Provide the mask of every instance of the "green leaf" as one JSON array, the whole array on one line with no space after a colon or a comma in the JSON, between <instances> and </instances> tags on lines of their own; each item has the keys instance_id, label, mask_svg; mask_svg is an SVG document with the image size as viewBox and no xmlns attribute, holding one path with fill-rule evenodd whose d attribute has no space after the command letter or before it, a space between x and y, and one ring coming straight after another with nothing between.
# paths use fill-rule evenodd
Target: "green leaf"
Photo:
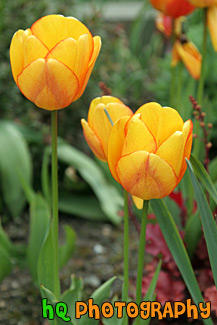
<instances>
[{"instance_id":1,"label":"green leaf","mask_svg":"<svg viewBox=\"0 0 217 325\"><path fill-rule=\"evenodd\" d=\"M112 278L108 280L95 291L91 296L92 299L93 297L93 303L98 305L100 308L104 300L108 298L110 294L111 288L116 278L117 277L112 277ZM87 325L98 324L99 322L99 320L95 320L94 318L88 318L88 314L83 315L85 316L81 316L79 323L79 325Z\"/></svg>"},{"instance_id":2,"label":"green leaf","mask_svg":"<svg viewBox=\"0 0 217 325\"><path fill-rule=\"evenodd\" d=\"M0 277L0 281L5 277L10 274L12 268L12 264L10 258L10 256L7 250L1 246L0 247Z\"/></svg>"},{"instance_id":3,"label":"green leaf","mask_svg":"<svg viewBox=\"0 0 217 325\"><path fill-rule=\"evenodd\" d=\"M96 221L103 221L107 220L106 216L105 215L102 211L99 206L99 204L95 196L91 195L75 195L65 192L60 192L59 197L59 210L62 212L72 214L70 215L80 216L84 218Z\"/></svg>"},{"instance_id":4,"label":"green leaf","mask_svg":"<svg viewBox=\"0 0 217 325\"><path fill-rule=\"evenodd\" d=\"M203 298L194 273L190 260L174 221L172 217L163 200L157 199L152 199L151 202L152 207L164 237L183 278L190 293L195 303L203 302ZM203 320L204 324L213 324L211 318Z\"/></svg>"},{"instance_id":5,"label":"green leaf","mask_svg":"<svg viewBox=\"0 0 217 325\"><path fill-rule=\"evenodd\" d=\"M64 266L68 261L71 257L74 252L75 248L76 236L75 231L69 226L68 225L64 225L64 229L66 240L65 244L59 247L59 262L60 268Z\"/></svg>"},{"instance_id":6,"label":"green leaf","mask_svg":"<svg viewBox=\"0 0 217 325\"><path fill-rule=\"evenodd\" d=\"M209 171L210 177L214 183L215 182L217 181L217 167L216 169L217 163L217 157L213 158L215 159L212 159L209 165Z\"/></svg>"},{"instance_id":7,"label":"green leaf","mask_svg":"<svg viewBox=\"0 0 217 325\"><path fill-rule=\"evenodd\" d=\"M193 168L194 172L199 179L201 181L205 188L209 193L217 205L217 192L213 183L209 175L206 171L201 162L192 154L191 155L190 160L192 168ZM192 180L192 173L190 173L191 177ZM191 169L188 170L191 171Z\"/></svg>"},{"instance_id":8,"label":"green leaf","mask_svg":"<svg viewBox=\"0 0 217 325\"><path fill-rule=\"evenodd\" d=\"M21 212L24 206L25 202L25 196L24 196L18 175L18 171L23 176L29 185L31 181L32 171L32 165L30 156L28 148L26 143L22 135L18 130L14 124L4 121L0 121L0 164L1 186L4 201L6 204L8 209L13 217L18 216Z\"/></svg>"},{"instance_id":9,"label":"green leaf","mask_svg":"<svg viewBox=\"0 0 217 325\"><path fill-rule=\"evenodd\" d=\"M123 318L117 318L117 313L118 309L114 307L114 315L110 318L104 318L104 317L102 318L103 324L104 325L121 325L123 322ZM112 301L112 305L114 306L115 301L118 301L117 297L114 297ZM123 313L124 311L125 307L124 309L123 307Z\"/></svg>"},{"instance_id":10,"label":"green leaf","mask_svg":"<svg viewBox=\"0 0 217 325\"><path fill-rule=\"evenodd\" d=\"M111 222L118 224L121 220L118 213L123 207L123 197L119 193L116 188L107 181L102 171L96 163L86 155L74 148L66 144L60 144L58 147L58 158L67 164L71 165L76 168L84 180L90 185L99 201L102 210Z\"/></svg>"},{"instance_id":11,"label":"green leaf","mask_svg":"<svg viewBox=\"0 0 217 325\"><path fill-rule=\"evenodd\" d=\"M50 147L46 147L44 152L42 164L41 174L41 178L42 190L44 196L49 204L51 203L51 192L50 190L51 186L49 174L50 153Z\"/></svg>"},{"instance_id":12,"label":"green leaf","mask_svg":"<svg viewBox=\"0 0 217 325\"><path fill-rule=\"evenodd\" d=\"M71 277L71 282L70 289L65 292L64 293L61 298L61 301L65 302L67 304L68 308L68 314L71 318L72 323L74 324L78 324L78 319L75 318L75 302L77 301L81 301L82 299L83 283L81 278L77 278L74 276Z\"/></svg>"},{"instance_id":13,"label":"green leaf","mask_svg":"<svg viewBox=\"0 0 217 325\"><path fill-rule=\"evenodd\" d=\"M150 284L146 294L143 300L146 301L154 301L155 294L155 290L157 283L160 271L161 270L162 260L160 260L153 276ZM151 319L152 318L147 318L149 319L142 319L140 320L140 324L147 325L150 323Z\"/></svg>"},{"instance_id":14,"label":"green leaf","mask_svg":"<svg viewBox=\"0 0 217 325\"><path fill-rule=\"evenodd\" d=\"M191 259L192 259L197 246L201 237L202 233L201 226L201 222L198 210L194 215L190 216L187 222L185 230L185 241L188 254L190 258Z\"/></svg>"},{"instance_id":15,"label":"green leaf","mask_svg":"<svg viewBox=\"0 0 217 325\"><path fill-rule=\"evenodd\" d=\"M205 195L202 190L200 185L195 176L190 162L186 160L187 162L191 177L195 193L195 197L198 205L198 208L200 212L203 229L208 251L208 253L212 270L216 287L217 289L217 260L216 256L217 248L217 226L214 220L213 215L208 203Z\"/></svg>"},{"instance_id":16,"label":"green leaf","mask_svg":"<svg viewBox=\"0 0 217 325\"><path fill-rule=\"evenodd\" d=\"M35 194L34 198L30 204L30 227L29 240L27 250L27 258L29 267L34 280L37 281L37 270L38 260L41 248L43 244L47 233L50 220L50 210L47 204L43 198L40 194Z\"/></svg>"},{"instance_id":17,"label":"green leaf","mask_svg":"<svg viewBox=\"0 0 217 325\"><path fill-rule=\"evenodd\" d=\"M42 293L42 297L46 298L48 299L48 303L52 304L54 307L55 305L58 301L56 297L53 292L48 289L42 285L40 287Z\"/></svg>"},{"instance_id":18,"label":"green leaf","mask_svg":"<svg viewBox=\"0 0 217 325\"><path fill-rule=\"evenodd\" d=\"M52 235L52 229L50 228L48 233L47 234L44 242L40 251L40 252L38 260L38 282L40 286L42 285L51 291L54 291L55 285L55 278L53 266L54 266L54 253Z\"/></svg>"},{"instance_id":19,"label":"green leaf","mask_svg":"<svg viewBox=\"0 0 217 325\"><path fill-rule=\"evenodd\" d=\"M2 248L10 255L12 251L13 247L13 245L8 236L2 227L1 222L0 223L0 247L4 247Z\"/></svg>"}]
</instances>

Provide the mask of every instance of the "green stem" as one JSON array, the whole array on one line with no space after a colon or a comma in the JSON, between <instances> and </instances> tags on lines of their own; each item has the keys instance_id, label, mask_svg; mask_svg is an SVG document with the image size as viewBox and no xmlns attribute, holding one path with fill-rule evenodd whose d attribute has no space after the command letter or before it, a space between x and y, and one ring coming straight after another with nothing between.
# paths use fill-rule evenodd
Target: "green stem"
<instances>
[{"instance_id":1,"label":"green stem","mask_svg":"<svg viewBox=\"0 0 217 325\"><path fill-rule=\"evenodd\" d=\"M127 302L128 300L128 293L129 273L129 224L128 205L128 194L126 190L124 192L125 205L124 203L124 280L123 297L123 301ZM126 314L125 313L123 324L128 324L128 318Z\"/></svg>"},{"instance_id":2,"label":"green stem","mask_svg":"<svg viewBox=\"0 0 217 325\"><path fill-rule=\"evenodd\" d=\"M176 75L175 71L175 67L171 66L171 73L170 90L170 106L173 107L174 105L174 101L175 85L175 79ZM171 44L173 49L173 46L175 42L176 37L175 32L175 23L173 18L172 27L172 36L171 41L172 39Z\"/></svg>"},{"instance_id":3,"label":"green stem","mask_svg":"<svg viewBox=\"0 0 217 325\"><path fill-rule=\"evenodd\" d=\"M142 300L142 282L144 266L145 252L146 229L147 223L148 205L149 201L145 200L144 202L142 214L141 227L140 235L139 250L138 259L137 274L136 293L136 302L137 306L139 306ZM138 316L135 321L135 325L139 325L140 323L140 317Z\"/></svg>"},{"instance_id":4,"label":"green stem","mask_svg":"<svg viewBox=\"0 0 217 325\"><path fill-rule=\"evenodd\" d=\"M60 293L59 270L58 246L58 182L57 159L57 112L55 109L53 112L52 110L51 123L52 145L52 226L51 224L52 229L53 249L54 259L54 263L53 267L54 277L54 293L58 300Z\"/></svg>"},{"instance_id":5,"label":"green stem","mask_svg":"<svg viewBox=\"0 0 217 325\"><path fill-rule=\"evenodd\" d=\"M204 17L204 26L203 39L202 52L202 56L201 73L199 81L197 97L198 104L202 106L203 104L204 91L205 77L205 68L207 52L207 34L208 36L207 29L207 9L205 8L203 9ZM194 140L194 145L193 152L196 157L199 158L200 150L200 142L199 138L196 138ZM200 122L196 120L195 123L194 129L194 133L198 135L198 137L200 137Z\"/></svg>"},{"instance_id":6,"label":"green stem","mask_svg":"<svg viewBox=\"0 0 217 325\"><path fill-rule=\"evenodd\" d=\"M183 64L181 61L179 64L178 77L178 81L177 98L177 103L176 108L177 106L177 111L179 112L183 119L184 119L183 113L185 112L182 111L181 102L182 87L183 77L182 79L183 75L182 73L183 71Z\"/></svg>"},{"instance_id":7,"label":"green stem","mask_svg":"<svg viewBox=\"0 0 217 325\"><path fill-rule=\"evenodd\" d=\"M176 75L175 71L176 73L175 69L176 69L175 67L171 67L171 79L170 84L171 82L170 87L170 106L173 107L174 107L174 101L175 85L175 79Z\"/></svg>"}]
</instances>

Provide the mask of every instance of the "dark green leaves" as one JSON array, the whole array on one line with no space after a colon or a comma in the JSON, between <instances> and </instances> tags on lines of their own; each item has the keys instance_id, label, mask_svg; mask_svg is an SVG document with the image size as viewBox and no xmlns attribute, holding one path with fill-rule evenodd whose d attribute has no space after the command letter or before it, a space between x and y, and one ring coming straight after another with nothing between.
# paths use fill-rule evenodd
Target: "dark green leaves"
<instances>
[{"instance_id":1,"label":"dark green leaves","mask_svg":"<svg viewBox=\"0 0 217 325\"><path fill-rule=\"evenodd\" d=\"M22 135L18 130L14 124L4 121L0 121L0 166L1 188L3 196L3 199L8 209L13 217L19 216L20 213L25 203L25 197L23 193L19 178L20 173L29 185L31 181L32 171L32 166L29 152L25 141Z\"/></svg>"}]
</instances>

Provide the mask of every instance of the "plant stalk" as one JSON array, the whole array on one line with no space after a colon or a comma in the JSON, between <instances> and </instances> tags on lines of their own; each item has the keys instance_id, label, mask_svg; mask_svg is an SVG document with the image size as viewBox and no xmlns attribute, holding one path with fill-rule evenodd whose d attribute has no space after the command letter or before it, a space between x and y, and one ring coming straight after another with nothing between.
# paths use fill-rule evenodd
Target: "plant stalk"
<instances>
[{"instance_id":1,"label":"plant stalk","mask_svg":"<svg viewBox=\"0 0 217 325\"><path fill-rule=\"evenodd\" d=\"M201 73L199 81L197 97L198 104L202 106L203 104L205 77L205 70L207 51L207 37L208 33L207 22L207 9L205 8L203 9L204 19L204 24L203 39L202 52L202 56ZM200 152L200 139L199 141L201 131L200 128L200 121L195 120L195 124L194 128L194 132L198 137L194 139L194 143L193 154L198 158L199 158Z\"/></svg>"},{"instance_id":2,"label":"plant stalk","mask_svg":"<svg viewBox=\"0 0 217 325\"><path fill-rule=\"evenodd\" d=\"M53 249L54 259L54 263L53 267L54 277L54 293L57 298L57 300L60 296L60 289L59 272L58 239L58 222L59 224L58 217L58 180L57 157L57 110L53 110L51 114L51 124L52 146L52 225L51 223L52 231Z\"/></svg>"},{"instance_id":3,"label":"plant stalk","mask_svg":"<svg viewBox=\"0 0 217 325\"><path fill-rule=\"evenodd\" d=\"M128 293L129 273L129 224L128 205L128 193L125 189L124 193L124 197L125 201L124 206L124 278L123 297L123 301L127 303L128 301ZM125 313L124 317L123 324L128 324L128 317Z\"/></svg>"},{"instance_id":4,"label":"plant stalk","mask_svg":"<svg viewBox=\"0 0 217 325\"><path fill-rule=\"evenodd\" d=\"M144 266L145 252L146 231L147 222L148 206L149 201L148 200L144 200L142 215L141 226L140 236L139 247L138 261L137 272L136 294L136 302L137 306L139 306L142 300L142 282ZM140 323L140 316L138 316L135 321L135 325L139 325Z\"/></svg>"}]
</instances>

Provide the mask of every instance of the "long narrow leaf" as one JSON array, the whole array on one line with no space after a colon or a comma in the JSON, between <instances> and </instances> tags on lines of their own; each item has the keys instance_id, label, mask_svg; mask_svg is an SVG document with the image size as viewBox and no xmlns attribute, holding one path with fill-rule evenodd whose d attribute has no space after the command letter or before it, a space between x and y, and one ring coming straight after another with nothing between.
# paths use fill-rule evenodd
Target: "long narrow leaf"
<instances>
[{"instance_id":1,"label":"long narrow leaf","mask_svg":"<svg viewBox=\"0 0 217 325\"><path fill-rule=\"evenodd\" d=\"M191 155L190 161L194 172L199 179L201 181L205 188L209 193L212 197L216 204L217 206L217 192L215 187L209 175L206 171L201 162L192 154Z\"/></svg>"},{"instance_id":2,"label":"long narrow leaf","mask_svg":"<svg viewBox=\"0 0 217 325\"><path fill-rule=\"evenodd\" d=\"M11 262L9 252L8 254L7 250L0 246L0 277L0 281L10 273L12 268L12 264Z\"/></svg>"},{"instance_id":3,"label":"long narrow leaf","mask_svg":"<svg viewBox=\"0 0 217 325\"><path fill-rule=\"evenodd\" d=\"M76 168L82 177L91 187L94 192L100 203L100 207L105 214L114 224L118 224L121 220L118 213L123 207L123 197L119 193L116 188L107 181L102 171L96 163L86 155L74 148L66 144L62 144L58 146L58 159Z\"/></svg>"},{"instance_id":4,"label":"long narrow leaf","mask_svg":"<svg viewBox=\"0 0 217 325\"><path fill-rule=\"evenodd\" d=\"M146 294L144 298L144 301L153 301L154 297L156 296L155 294L155 290L157 283L160 271L161 270L162 260L160 260L154 274L149 286L149 287ZM140 322L141 325L148 325L150 323L151 319L150 317L147 319L141 319Z\"/></svg>"},{"instance_id":5,"label":"long narrow leaf","mask_svg":"<svg viewBox=\"0 0 217 325\"><path fill-rule=\"evenodd\" d=\"M112 277L112 278L108 280L95 291L91 296L93 299L94 304L97 304L100 308L104 300L108 298L109 298L110 293L112 285L114 282L116 278L117 277ZM93 318L89 318L87 313L86 315L82 316L79 322L79 325L91 325L98 324L99 322L99 321Z\"/></svg>"},{"instance_id":6,"label":"long narrow leaf","mask_svg":"<svg viewBox=\"0 0 217 325\"><path fill-rule=\"evenodd\" d=\"M194 214L195 215L190 216L187 222L185 230L185 241L188 254L190 258L191 259L192 259L195 251L200 239L202 234L201 227L201 222L200 217L198 211Z\"/></svg>"},{"instance_id":7,"label":"long narrow leaf","mask_svg":"<svg viewBox=\"0 0 217 325\"><path fill-rule=\"evenodd\" d=\"M151 205L161 229L161 230L169 248L174 259L179 269L189 291L195 303L199 305L199 302L203 302L203 298L198 285L191 263L183 243L174 221L171 214L163 201L164 200L156 199L151 200ZM203 320L204 324L213 324L211 318Z\"/></svg>"},{"instance_id":8,"label":"long narrow leaf","mask_svg":"<svg viewBox=\"0 0 217 325\"><path fill-rule=\"evenodd\" d=\"M27 258L30 270L34 280L37 281L37 267L39 255L40 251L45 239L47 232L50 219L50 210L46 202L40 194L36 194L34 198L30 204L30 228L29 241L27 249Z\"/></svg>"},{"instance_id":9,"label":"long narrow leaf","mask_svg":"<svg viewBox=\"0 0 217 325\"><path fill-rule=\"evenodd\" d=\"M19 131L14 124L4 121L0 121L0 163L1 187L4 201L6 204L8 209L13 217L15 217L19 215L23 208L25 203L25 197L23 194L22 188L19 180L18 173L22 174L28 184L32 183L31 182L32 170L32 166L30 154L25 140L22 135Z\"/></svg>"},{"instance_id":10,"label":"long narrow leaf","mask_svg":"<svg viewBox=\"0 0 217 325\"><path fill-rule=\"evenodd\" d=\"M216 287L217 287L217 260L216 256L217 252L217 226L215 222L211 211L205 195L202 190L200 185L195 176L192 168L191 163L186 160L187 162L192 181L194 187L195 195L200 213L203 228L209 256L211 266L213 274Z\"/></svg>"}]
</instances>

